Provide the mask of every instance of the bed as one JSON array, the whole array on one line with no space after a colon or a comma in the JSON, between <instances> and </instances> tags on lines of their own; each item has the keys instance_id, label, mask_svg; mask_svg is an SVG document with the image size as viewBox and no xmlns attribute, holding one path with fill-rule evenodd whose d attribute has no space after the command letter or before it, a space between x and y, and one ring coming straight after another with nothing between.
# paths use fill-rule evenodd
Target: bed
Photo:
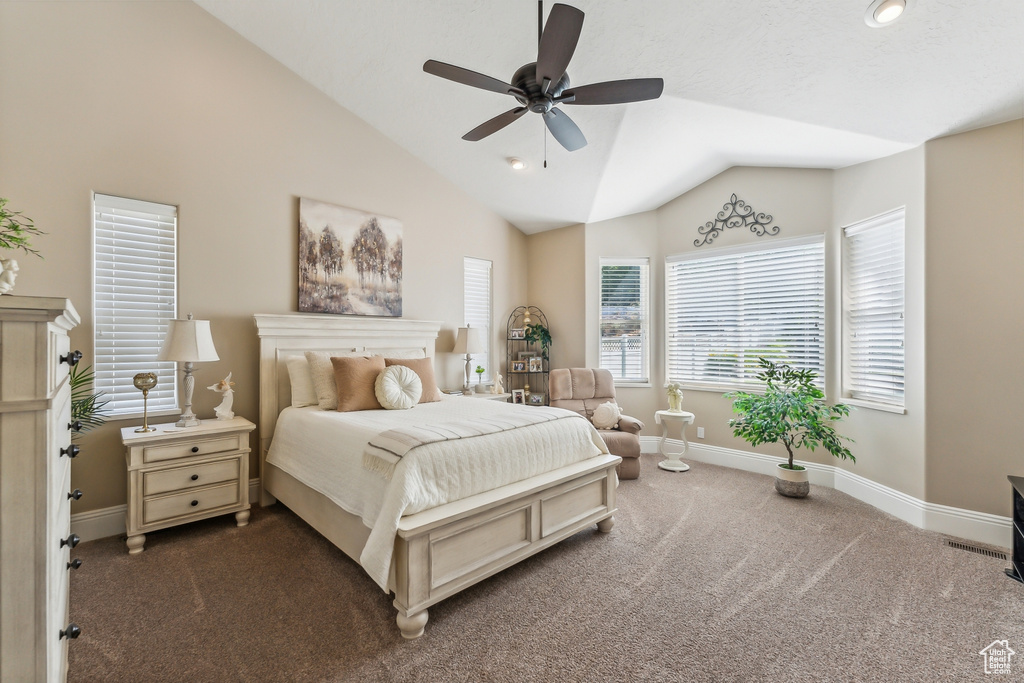
<instances>
[{"instance_id":1,"label":"bed","mask_svg":"<svg viewBox=\"0 0 1024 683\"><path fill-rule=\"evenodd\" d=\"M384 573L360 563L383 589L394 593L397 623L403 637L411 639L421 636L428 621L428 607L592 525L605 534L613 529L615 512L618 456L601 453L535 475L398 518ZM280 501L358 563L371 539L371 529L360 515L346 509L315 483L308 483L268 460L279 418L282 424L296 416L282 414L291 404L291 388L286 365L289 358L311 351L378 354L390 357L433 357L440 323L399 319L357 318L299 314L262 314L254 316L260 342L260 505L265 506ZM452 402L492 403L460 397Z\"/></svg>"}]
</instances>

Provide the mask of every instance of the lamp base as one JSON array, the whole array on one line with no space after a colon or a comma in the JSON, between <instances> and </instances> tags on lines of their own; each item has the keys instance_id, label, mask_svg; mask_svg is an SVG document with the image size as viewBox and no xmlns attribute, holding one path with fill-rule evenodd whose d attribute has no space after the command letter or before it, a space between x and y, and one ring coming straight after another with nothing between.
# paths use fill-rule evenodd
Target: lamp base
<instances>
[{"instance_id":1,"label":"lamp base","mask_svg":"<svg viewBox=\"0 0 1024 683\"><path fill-rule=\"evenodd\" d=\"M191 427L200 425L200 420L193 414L189 411L188 413L182 414L178 421L175 424L176 427Z\"/></svg>"},{"instance_id":2,"label":"lamp base","mask_svg":"<svg viewBox=\"0 0 1024 683\"><path fill-rule=\"evenodd\" d=\"M156 427L139 427L134 430L135 433L145 433L157 431Z\"/></svg>"}]
</instances>

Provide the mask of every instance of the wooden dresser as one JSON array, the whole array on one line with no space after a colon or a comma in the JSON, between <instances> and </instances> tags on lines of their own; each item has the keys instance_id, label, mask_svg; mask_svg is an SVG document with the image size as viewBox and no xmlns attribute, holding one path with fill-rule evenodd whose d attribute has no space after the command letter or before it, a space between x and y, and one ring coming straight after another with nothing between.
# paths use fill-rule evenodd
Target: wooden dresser
<instances>
[{"instance_id":1,"label":"wooden dresser","mask_svg":"<svg viewBox=\"0 0 1024 683\"><path fill-rule=\"evenodd\" d=\"M70 550L79 540L70 533L70 461L79 448L71 444L69 369L82 355L70 350L68 332L81 321L70 301L62 298L19 297L0 295L0 681L64 681L67 674L67 643L81 632L68 618L69 575L73 566Z\"/></svg>"}]
</instances>

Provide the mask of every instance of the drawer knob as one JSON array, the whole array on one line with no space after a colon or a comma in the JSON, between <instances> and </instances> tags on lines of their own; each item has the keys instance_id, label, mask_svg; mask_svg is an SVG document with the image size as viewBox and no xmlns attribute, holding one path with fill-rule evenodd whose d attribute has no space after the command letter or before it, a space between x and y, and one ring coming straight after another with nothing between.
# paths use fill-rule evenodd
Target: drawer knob
<instances>
[{"instance_id":1,"label":"drawer knob","mask_svg":"<svg viewBox=\"0 0 1024 683\"><path fill-rule=\"evenodd\" d=\"M191 448L191 452L193 453L197 453L199 452L199 448L198 446L194 446Z\"/></svg>"},{"instance_id":2,"label":"drawer knob","mask_svg":"<svg viewBox=\"0 0 1024 683\"><path fill-rule=\"evenodd\" d=\"M75 490L67 494L67 499L79 500L83 496L83 492L79 489L76 488Z\"/></svg>"},{"instance_id":3,"label":"drawer knob","mask_svg":"<svg viewBox=\"0 0 1024 683\"><path fill-rule=\"evenodd\" d=\"M80 420L76 420L76 421L68 423L68 429L72 431L78 432L82 430L84 424Z\"/></svg>"},{"instance_id":4,"label":"drawer knob","mask_svg":"<svg viewBox=\"0 0 1024 683\"><path fill-rule=\"evenodd\" d=\"M193 481L197 481L199 477L199 475L198 474L194 474L189 478Z\"/></svg>"},{"instance_id":5,"label":"drawer knob","mask_svg":"<svg viewBox=\"0 0 1024 683\"><path fill-rule=\"evenodd\" d=\"M67 626L67 628L60 631L60 639L66 638L70 639L74 639L78 638L81 634L81 628L76 624L72 623Z\"/></svg>"},{"instance_id":6,"label":"drawer knob","mask_svg":"<svg viewBox=\"0 0 1024 683\"><path fill-rule=\"evenodd\" d=\"M70 570L76 570L80 568L82 564L82 559L76 558L67 563L67 568Z\"/></svg>"},{"instance_id":7,"label":"drawer knob","mask_svg":"<svg viewBox=\"0 0 1024 683\"><path fill-rule=\"evenodd\" d=\"M76 350L65 355L60 356L59 361L61 363L67 363L69 367L73 367L77 365L84 355L78 350Z\"/></svg>"},{"instance_id":8,"label":"drawer knob","mask_svg":"<svg viewBox=\"0 0 1024 683\"><path fill-rule=\"evenodd\" d=\"M192 501L191 502L191 506L195 507L196 506L198 505L198 500L194 500Z\"/></svg>"},{"instance_id":9,"label":"drawer knob","mask_svg":"<svg viewBox=\"0 0 1024 683\"><path fill-rule=\"evenodd\" d=\"M80 538L78 534L73 533L66 539L62 539L60 543L60 547L62 548L66 545L71 548L76 547L80 542Z\"/></svg>"},{"instance_id":10,"label":"drawer knob","mask_svg":"<svg viewBox=\"0 0 1024 683\"><path fill-rule=\"evenodd\" d=\"M66 455L70 458L75 458L80 452L80 447L76 444L72 444L65 448L60 448L60 455L62 456Z\"/></svg>"}]
</instances>

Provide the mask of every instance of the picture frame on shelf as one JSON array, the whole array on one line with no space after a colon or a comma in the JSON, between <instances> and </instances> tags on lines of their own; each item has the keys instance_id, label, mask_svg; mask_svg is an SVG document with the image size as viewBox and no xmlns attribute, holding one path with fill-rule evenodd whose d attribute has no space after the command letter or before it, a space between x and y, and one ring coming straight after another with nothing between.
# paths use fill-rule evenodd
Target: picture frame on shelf
<instances>
[{"instance_id":1,"label":"picture frame on shelf","mask_svg":"<svg viewBox=\"0 0 1024 683\"><path fill-rule=\"evenodd\" d=\"M545 405L545 394L541 393L530 393L528 400L529 405L538 405L542 406Z\"/></svg>"},{"instance_id":2,"label":"picture frame on shelf","mask_svg":"<svg viewBox=\"0 0 1024 683\"><path fill-rule=\"evenodd\" d=\"M512 399L512 403L521 405L525 404L525 394L524 390L520 389L514 389L511 391Z\"/></svg>"},{"instance_id":3,"label":"picture frame on shelf","mask_svg":"<svg viewBox=\"0 0 1024 683\"><path fill-rule=\"evenodd\" d=\"M539 356L539 353L536 351L519 351L517 355L518 360L524 361L528 361L530 358Z\"/></svg>"},{"instance_id":4,"label":"picture frame on shelf","mask_svg":"<svg viewBox=\"0 0 1024 683\"><path fill-rule=\"evenodd\" d=\"M540 356L536 356L529 358L529 364L528 368L531 373L539 372L543 372L543 360Z\"/></svg>"},{"instance_id":5,"label":"picture frame on shelf","mask_svg":"<svg viewBox=\"0 0 1024 683\"><path fill-rule=\"evenodd\" d=\"M521 373L527 371L527 365L526 361L512 361L512 372L516 373L517 372Z\"/></svg>"},{"instance_id":6,"label":"picture frame on shelf","mask_svg":"<svg viewBox=\"0 0 1024 683\"><path fill-rule=\"evenodd\" d=\"M512 328L509 333L509 338L512 339L525 340L525 328Z\"/></svg>"}]
</instances>

